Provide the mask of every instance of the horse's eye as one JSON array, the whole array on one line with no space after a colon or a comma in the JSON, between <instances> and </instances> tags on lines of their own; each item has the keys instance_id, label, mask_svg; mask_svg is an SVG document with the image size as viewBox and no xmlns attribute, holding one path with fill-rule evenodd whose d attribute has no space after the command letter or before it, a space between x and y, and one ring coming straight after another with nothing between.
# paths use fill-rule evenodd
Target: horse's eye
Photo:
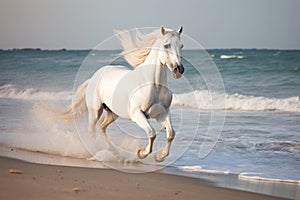
<instances>
[{"instance_id":1,"label":"horse's eye","mask_svg":"<svg viewBox=\"0 0 300 200\"><path fill-rule=\"evenodd\" d=\"M164 48L168 49L166 48L170 48L170 44L166 44L165 43Z\"/></svg>"},{"instance_id":2,"label":"horse's eye","mask_svg":"<svg viewBox=\"0 0 300 200\"><path fill-rule=\"evenodd\" d=\"M183 43L180 47L182 49L184 47Z\"/></svg>"}]
</instances>

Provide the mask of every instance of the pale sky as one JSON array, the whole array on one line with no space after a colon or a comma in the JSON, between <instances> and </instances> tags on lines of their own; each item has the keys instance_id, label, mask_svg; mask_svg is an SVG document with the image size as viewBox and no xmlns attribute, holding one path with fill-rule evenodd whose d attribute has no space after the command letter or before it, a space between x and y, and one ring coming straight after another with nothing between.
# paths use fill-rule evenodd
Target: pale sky
<instances>
[{"instance_id":1,"label":"pale sky","mask_svg":"<svg viewBox=\"0 0 300 200\"><path fill-rule=\"evenodd\" d=\"M113 0L0 0L0 25L1 29L0 42L0 48L5 49L13 48L72 49L89 49L94 47L113 33L113 29L128 29L146 27L158 27L162 25L176 29L182 25L184 29L184 33L193 38L205 48L258 48L281 49L300 49L300 0L182 0L122 0L118 1Z\"/></svg>"}]
</instances>

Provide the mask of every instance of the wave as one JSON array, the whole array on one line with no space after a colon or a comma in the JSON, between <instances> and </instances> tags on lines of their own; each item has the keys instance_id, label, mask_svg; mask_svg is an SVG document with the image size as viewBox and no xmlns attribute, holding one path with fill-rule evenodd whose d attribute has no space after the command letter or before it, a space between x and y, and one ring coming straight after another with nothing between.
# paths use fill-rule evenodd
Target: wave
<instances>
[{"instance_id":1,"label":"wave","mask_svg":"<svg viewBox=\"0 0 300 200\"><path fill-rule=\"evenodd\" d=\"M204 169L200 166L180 166L176 167L176 168L183 171L198 172L206 173L219 174L230 174L230 172L229 171L213 170L208 169Z\"/></svg>"},{"instance_id":2,"label":"wave","mask_svg":"<svg viewBox=\"0 0 300 200\"><path fill-rule=\"evenodd\" d=\"M285 179L273 178L264 177L264 176L257 173L249 172L234 173L226 170L219 170L205 169L200 166L177 166L176 169L188 172L204 173L213 174L218 174L225 175L236 174L238 178L238 179L252 181L261 181L276 182L285 183L300 184L300 180Z\"/></svg>"},{"instance_id":3,"label":"wave","mask_svg":"<svg viewBox=\"0 0 300 200\"><path fill-rule=\"evenodd\" d=\"M190 108L194 109L207 110L221 110L246 111L272 111L295 112L300 112L300 102L299 97L293 97L281 99L276 98L272 98L249 96L242 95L236 94L231 95L227 94L220 94L207 91L203 90L203 91L196 90L188 93L178 94L174 94L172 106L177 107ZM67 91L57 92L53 92L43 91L36 89L32 88L24 89L19 89L10 83L6 85L0 86L0 98L18 99L36 101L64 101L72 99L72 92Z\"/></svg>"},{"instance_id":4,"label":"wave","mask_svg":"<svg viewBox=\"0 0 300 200\"><path fill-rule=\"evenodd\" d=\"M300 184L300 180L284 179L280 179L264 177L259 175L260 174L249 172L243 172L238 175L238 179L253 181L261 181L274 182L287 183L296 184Z\"/></svg>"},{"instance_id":5,"label":"wave","mask_svg":"<svg viewBox=\"0 0 300 200\"><path fill-rule=\"evenodd\" d=\"M220 94L207 91L201 91L197 90L192 92L180 94L175 94L173 99L172 106L179 107L185 107L194 109L207 110L220 110L245 111L270 111L293 112L300 112L300 102L299 97L293 97L280 99L276 98L258 97L252 96L248 96L236 94L231 95L227 94Z\"/></svg>"},{"instance_id":6,"label":"wave","mask_svg":"<svg viewBox=\"0 0 300 200\"><path fill-rule=\"evenodd\" d=\"M15 87L15 86L11 84L7 84L7 85L0 86L0 98L18 99L27 100L34 100L38 101L49 100L71 100L72 96L72 92L62 91L64 92L51 92L41 91L37 89L32 88L26 89L19 89Z\"/></svg>"},{"instance_id":7,"label":"wave","mask_svg":"<svg viewBox=\"0 0 300 200\"><path fill-rule=\"evenodd\" d=\"M282 152L291 153L297 155L299 155L300 151L300 141L271 141L267 142L262 142L255 145L257 151L263 151L278 152Z\"/></svg>"},{"instance_id":8,"label":"wave","mask_svg":"<svg viewBox=\"0 0 300 200\"><path fill-rule=\"evenodd\" d=\"M241 59L245 58L245 56L239 55L221 55L220 58L223 59Z\"/></svg>"}]
</instances>

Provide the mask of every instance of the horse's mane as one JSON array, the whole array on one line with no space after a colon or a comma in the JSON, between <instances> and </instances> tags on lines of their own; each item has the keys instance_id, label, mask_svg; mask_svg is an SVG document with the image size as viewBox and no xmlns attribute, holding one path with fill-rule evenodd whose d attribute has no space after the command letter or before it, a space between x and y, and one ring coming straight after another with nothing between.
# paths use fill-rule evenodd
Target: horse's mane
<instances>
[{"instance_id":1,"label":"horse's mane","mask_svg":"<svg viewBox=\"0 0 300 200\"><path fill-rule=\"evenodd\" d=\"M121 31L117 30L115 30L116 35L117 35L121 42L123 49L123 50L120 54L131 66L135 67L143 63L150 52L153 44L154 44L156 40L162 37L163 37L160 30L156 30L147 34L144 34L137 30L136 30L135 34L135 38L133 38L129 31L125 30Z\"/></svg>"}]
</instances>

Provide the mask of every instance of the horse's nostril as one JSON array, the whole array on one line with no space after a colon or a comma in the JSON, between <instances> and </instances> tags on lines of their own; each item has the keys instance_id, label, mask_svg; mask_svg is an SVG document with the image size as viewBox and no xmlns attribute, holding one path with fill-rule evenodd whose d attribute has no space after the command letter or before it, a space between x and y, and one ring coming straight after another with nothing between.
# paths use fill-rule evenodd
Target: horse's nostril
<instances>
[{"instance_id":1,"label":"horse's nostril","mask_svg":"<svg viewBox=\"0 0 300 200\"><path fill-rule=\"evenodd\" d=\"M184 72L184 68L182 64L181 64L179 65L178 66L179 71L182 75Z\"/></svg>"},{"instance_id":2,"label":"horse's nostril","mask_svg":"<svg viewBox=\"0 0 300 200\"><path fill-rule=\"evenodd\" d=\"M184 68L182 64L177 64L179 65L175 65L173 71L173 73L176 73L174 74L178 73L183 74L184 72Z\"/></svg>"},{"instance_id":3,"label":"horse's nostril","mask_svg":"<svg viewBox=\"0 0 300 200\"><path fill-rule=\"evenodd\" d=\"M178 67L174 68L173 72L176 73L178 72Z\"/></svg>"}]
</instances>

